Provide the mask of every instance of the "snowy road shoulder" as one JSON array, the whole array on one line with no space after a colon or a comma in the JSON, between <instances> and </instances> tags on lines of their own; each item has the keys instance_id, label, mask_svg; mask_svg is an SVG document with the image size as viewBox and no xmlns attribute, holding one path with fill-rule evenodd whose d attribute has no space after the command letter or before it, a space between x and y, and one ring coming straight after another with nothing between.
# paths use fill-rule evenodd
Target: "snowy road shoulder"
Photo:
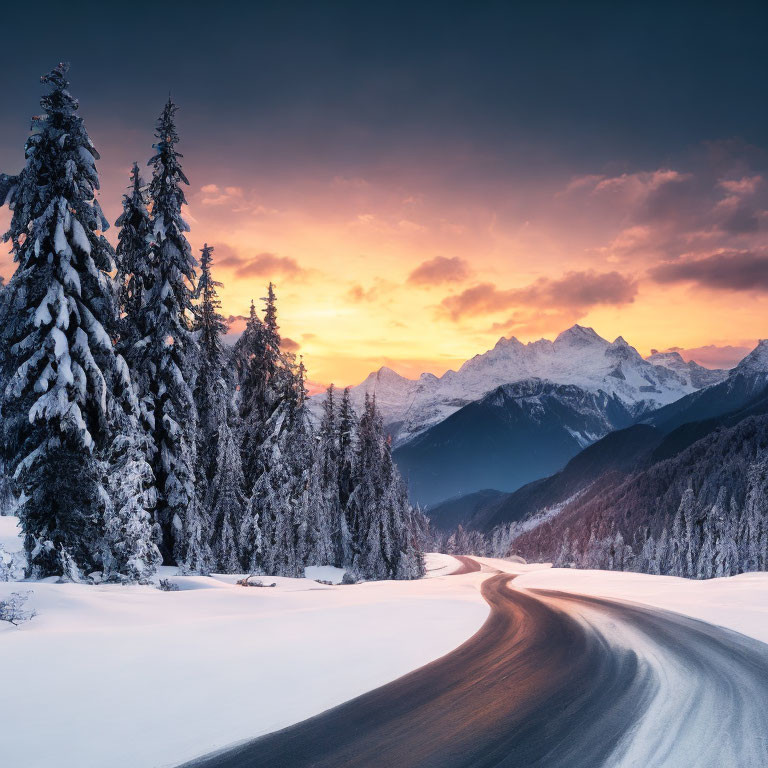
<instances>
[{"instance_id":1,"label":"snowy road shoulder","mask_svg":"<svg viewBox=\"0 0 768 768\"><path fill-rule=\"evenodd\" d=\"M231 578L176 577L180 592L163 592L155 588L41 583L0 583L0 600L13 591L34 591L30 604L39 616L18 628L0 626L0 707L3 729L3 754L9 765L41 768L55 762L61 768L153 768L176 765L195 756L295 723L390 681L453 650L477 631L489 613L479 589L486 573L409 582L374 582L349 586L327 586L308 579L263 578L276 588L243 588L230 583ZM30 712L45 729L34 728L34 744L30 744Z\"/></svg>"},{"instance_id":2,"label":"snowy road shoulder","mask_svg":"<svg viewBox=\"0 0 768 768\"><path fill-rule=\"evenodd\" d=\"M532 570L519 576L514 583L515 588L556 590L570 593L615 599L667 610L733 630L768 644L768 573L751 573L725 578L699 581L673 577L621 572L566 569Z\"/></svg>"}]
</instances>

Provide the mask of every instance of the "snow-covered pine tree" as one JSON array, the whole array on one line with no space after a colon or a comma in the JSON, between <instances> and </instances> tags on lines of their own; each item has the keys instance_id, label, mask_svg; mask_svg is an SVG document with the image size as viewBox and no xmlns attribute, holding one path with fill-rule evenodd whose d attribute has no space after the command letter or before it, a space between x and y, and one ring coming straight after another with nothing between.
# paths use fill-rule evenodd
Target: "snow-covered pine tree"
<instances>
[{"instance_id":1,"label":"snow-covered pine tree","mask_svg":"<svg viewBox=\"0 0 768 768\"><path fill-rule=\"evenodd\" d=\"M67 65L61 64L41 80L49 89L40 102L45 114L35 118L25 151L26 165L17 177L3 177L4 199L13 212L10 228L3 239L10 240L18 267L8 287L2 331L4 392L1 406L4 456L22 493L21 518L30 569L35 575L63 574L76 579L76 572L102 569L104 517L110 505L107 480L107 454L114 438L112 417L115 397L129 396L131 382L112 345L117 323L117 305L113 280L114 252L101 232L109 226L95 197L99 185L95 162L99 157L77 112L78 104L68 91Z\"/></svg>"},{"instance_id":2,"label":"snow-covered pine tree","mask_svg":"<svg viewBox=\"0 0 768 768\"><path fill-rule=\"evenodd\" d=\"M717 578L731 575L736 572L735 554L735 544L730 514L730 507L727 501L726 487L721 487L716 501L710 513L713 519L715 539L713 566L713 577Z\"/></svg>"},{"instance_id":3,"label":"snow-covered pine tree","mask_svg":"<svg viewBox=\"0 0 768 768\"><path fill-rule=\"evenodd\" d=\"M265 317L263 323L252 305L245 331L236 345L234 356L237 375L237 399L240 422L240 445L246 491L249 501L241 527L242 561L254 569L258 567L268 573L298 573L303 566L298 538L300 523L296 507L287 503L289 495L286 491L294 478L290 455L286 448L289 433L297 424L296 413L304 408L305 390L303 364L297 367L292 356L281 352L274 287L271 283L265 301Z\"/></svg>"},{"instance_id":4,"label":"snow-covered pine tree","mask_svg":"<svg viewBox=\"0 0 768 768\"><path fill-rule=\"evenodd\" d=\"M5 461L0 450L0 515L6 515L11 514L15 506L15 495L13 489L13 482L7 469ZM5 320L4 300L8 295L4 278L0 275L0 327L3 327ZM2 361L5 355L2 336L0 336L0 377L2 376L4 368ZM0 392L4 389L4 383L2 378L0 378ZM2 177L8 178L7 175L0 174L0 188L2 185ZM1 187L0 189L0 203L4 198Z\"/></svg>"},{"instance_id":5,"label":"snow-covered pine tree","mask_svg":"<svg viewBox=\"0 0 768 768\"><path fill-rule=\"evenodd\" d=\"M695 566L698 549L698 538L695 525L696 510L695 505L695 494L690 486L683 494L679 510L683 523L683 540L681 549L682 563L682 571L681 575L690 578L695 577Z\"/></svg>"},{"instance_id":6,"label":"snow-covered pine tree","mask_svg":"<svg viewBox=\"0 0 768 768\"><path fill-rule=\"evenodd\" d=\"M240 446L246 493L250 495L256 482L263 472L264 466L262 461L261 448L267 436L266 425L275 404L276 398L271 386L274 379L274 368L268 365L266 331L264 325L258 316L253 302L251 302L250 313L245 330L235 345L234 358L237 377L237 400L240 429Z\"/></svg>"},{"instance_id":7,"label":"snow-covered pine tree","mask_svg":"<svg viewBox=\"0 0 768 768\"><path fill-rule=\"evenodd\" d=\"M331 530L333 553L333 562L341 567L351 564L352 556L351 536L340 498L340 469L339 460L340 448L336 410L335 387L331 383L326 392L326 397L323 403L323 414L318 431L318 467Z\"/></svg>"},{"instance_id":8,"label":"snow-covered pine tree","mask_svg":"<svg viewBox=\"0 0 768 768\"><path fill-rule=\"evenodd\" d=\"M685 527L684 502L681 498L681 503L678 508L673 517L669 545L669 559L668 566L670 575L681 577L685 575Z\"/></svg>"},{"instance_id":9,"label":"snow-covered pine tree","mask_svg":"<svg viewBox=\"0 0 768 768\"><path fill-rule=\"evenodd\" d=\"M162 559L156 543L162 538L154 519L157 492L154 474L147 460L151 452L151 439L145 429L138 402L132 391L123 393L122 401L115 406L114 413L117 434L110 451L110 505L106 516L105 535L106 550L104 568L105 578L146 581ZM154 279L151 258L151 223L147 208L146 191L136 162L132 168L129 190L123 197L123 211L116 224L120 229L116 251L116 278L120 316L118 327L117 348L131 361L142 320L145 296Z\"/></svg>"},{"instance_id":10,"label":"snow-covered pine tree","mask_svg":"<svg viewBox=\"0 0 768 768\"><path fill-rule=\"evenodd\" d=\"M302 567L308 565L328 565L334 562L331 528L331 518L329 500L324 491L322 480L321 465L315 438L305 403L291 404L289 420L286 424L283 457L287 464L288 482L284 491L296 525L295 538L297 552L296 561Z\"/></svg>"},{"instance_id":11,"label":"snow-covered pine tree","mask_svg":"<svg viewBox=\"0 0 768 768\"><path fill-rule=\"evenodd\" d=\"M154 273L151 244L152 236L152 227L147 205L146 189L140 174L138 164L134 163L131 171L129 192L123 195L123 210L115 225L120 228L116 253L118 296L121 316L118 348L129 361L137 332L142 326L141 314L144 308L145 296L152 284Z\"/></svg>"},{"instance_id":12,"label":"snow-covered pine tree","mask_svg":"<svg viewBox=\"0 0 768 768\"><path fill-rule=\"evenodd\" d=\"M347 503L353 546L353 560L351 568L354 573L368 579L413 578L423 575L424 567L420 541L415 523L415 513L408 502L406 489L392 461L389 441L383 431L382 421L374 400L366 396L364 410L359 422L353 479L354 488Z\"/></svg>"},{"instance_id":13,"label":"snow-covered pine tree","mask_svg":"<svg viewBox=\"0 0 768 768\"><path fill-rule=\"evenodd\" d=\"M742 529L743 543L742 547L743 555L743 572L768 570L768 456L764 455L749 467L746 499L744 508Z\"/></svg>"},{"instance_id":14,"label":"snow-covered pine tree","mask_svg":"<svg viewBox=\"0 0 768 768\"><path fill-rule=\"evenodd\" d=\"M653 536L649 531L645 531L644 541L639 558L639 571L652 574L658 573L657 552L656 542Z\"/></svg>"},{"instance_id":15,"label":"snow-covered pine tree","mask_svg":"<svg viewBox=\"0 0 768 768\"><path fill-rule=\"evenodd\" d=\"M152 231L151 260L154 271L151 285L146 290L136 338L129 359L137 386L146 427L151 439L149 459L155 478L158 492L156 519L162 532L161 550L165 561L187 566L190 570L206 572L209 558L210 523L196 498L195 487L196 443L196 412L194 398L194 361L198 353L192 326L194 316L195 262L185 235L189 229L180 212L186 201L181 185L188 183L179 163L180 155L175 148L179 138L175 126L176 105L169 99L157 123L155 153L149 164L153 167L153 177L149 187Z\"/></svg>"},{"instance_id":16,"label":"snow-covered pine tree","mask_svg":"<svg viewBox=\"0 0 768 768\"><path fill-rule=\"evenodd\" d=\"M256 480L243 523L243 543L246 548L243 559L252 571L259 569L270 575L302 576L298 555L298 518L287 491L291 483L289 457L285 455L287 429L286 421L290 416L288 404L282 403L267 421L266 428L267 437L260 448L264 469ZM257 552L257 543L262 548Z\"/></svg>"},{"instance_id":17,"label":"snow-covered pine tree","mask_svg":"<svg viewBox=\"0 0 768 768\"><path fill-rule=\"evenodd\" d=\"M702 539L696 563L696 578L703 579L708 579L713 577L713 573L715 552L715 527L714 522L710 516L705 516L702 525Z\"/></svg>"},{"instance_id":18,"label":"snow-covered pine tree","mask_svg":"<svg viewBox=\"0 0 768 768\"><path fill-rule=\"evenodd\" d=\"M195 331L197 336L198 358L196 384L194 393L198 418L197 435L198 470L197 475L198 497L203 500L207 494L207 489L214 476L217 454L216 442L221 421L227 418L228 392L223 373L224 351L222 339L227 329L227 324L219 312L221 305L217 291L222 284L214 280L211 271L213 247L206 243L201 250L200 275L197 287L197 299Z\"/></svg>"},{"instance_id":19,"label":"snow-covered pine tree","mask_svg":"<svg viewBox=\"0 0 768 768\"><path fill-rule=\"evenodd\" d=\"M215 471L209 487L206 504L212 524L213 544L213 567L224 573L235 573L241 571L241 563L240 559L241 547L239 540L244 513L247 501L243 491L243 477L240 454L233 431L225 417L219 424L216 440L217 454L215 464Z\"/></svg>"},{"instance_id":20,"label":"snow-covered pine tree","mask_svg":"<svg viewBox=\"0 0 768 768\"><path fill-rule=\"evenodd\" d=\"M110 498L105 510L103 572L105 580L113 580L146 582L163 559L156 544L160 534L154 527L152 518L156 503L155 479L147 460L147 437L139 425L138 404L132 391L126 390L121 398L115 401L113 408L114 439L108 453Z\"/></svg>"},{"instance_id":21,"label":"snow-covered pine tree","mask_svg":"<svg viewBox=\"0 0 768 768\"><path fill-rule=\"evenodd\" d=\"M341 567L352 566L355 544L353 529L354 527L353 512L348 502L354 487L355 437L357 429L357 420L354 408L351 403L350 390L348 386L343 391L337 422L337 463L338 491L340 522L340 533ZM345 542L341 542L342 536Z\"/></svg>"},{"instance_id":22,"label":"snow-covered pine tree","mask_svg":"<svg viewBox=\"0 0 768 768\"><path fill-rule=\"evenodd\" d=\"M656 544L656 551L654 573L658 575L668 573L669 565L669 538L666 526L664 526L660 534Z\"/></svg>"}]
</instances>

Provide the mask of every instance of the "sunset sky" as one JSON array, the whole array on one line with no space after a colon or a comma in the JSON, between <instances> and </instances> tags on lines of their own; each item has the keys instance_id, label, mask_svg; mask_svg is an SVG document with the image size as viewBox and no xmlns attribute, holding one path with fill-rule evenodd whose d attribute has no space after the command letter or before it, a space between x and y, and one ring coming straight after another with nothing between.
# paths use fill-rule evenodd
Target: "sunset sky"
<instances>
[{"instance_id":1,"label":"sunset sky","mask_svg":"<svg viewBox=\"0 0 768 768\"><path fill-rule=\"evenodd\" d=\"M226 314L243 316L271 278L277 285L282 332L303 354L314 383L354 384L383 363L406 375L447 370L511 334L524 341L553 336L578 321L611 340L621 334L643 354L672 347L708 366L732 365L768 332L768 15L753 4L663 3L448 3L437 5L346 3L253 3L247 11L225 4L104 4L73 2L30 6L18 3L4 10L3 65L0 69L0 171L18 172L31 116L39 111L39 76L61 60L71 61L70 80L101 158L102 208L114 222L132 161L149 159L155 120L169 92L178 104L193 249L213 243ZM14 267L2 246L0 272L8 279ZM4 232L10 215L2 208L0 224Z\"/></svg>"}]
</instances>

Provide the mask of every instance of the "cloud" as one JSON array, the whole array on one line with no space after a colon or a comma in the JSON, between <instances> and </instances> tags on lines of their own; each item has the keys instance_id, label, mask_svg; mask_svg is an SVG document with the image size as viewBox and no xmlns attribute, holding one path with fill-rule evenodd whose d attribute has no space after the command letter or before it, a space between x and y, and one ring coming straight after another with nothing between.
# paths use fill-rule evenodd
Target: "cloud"
<instances>
[{"instance_id":1,"label":"cloud","mask_svg":"<svg viewBox=\"0 0 768 768\"><path fill-rule=\"evenodd\" d=\"M578 309L553 310L525 309L527 310L516 311L503 322L493 323L489 330L494 333L501 333L506 336L544 334L552 332L559 332L564 328L570 327L585 314L584 310Z\"/></svg>"},{"instance_id":2,"label":"cloud","mask_svg":"<svg viewBox=\"0 0 768 768\"><path fill-rule=\"evenodd\" d=\"M243 188L235 186L229 186L222 188L215 184L208 184L201 187L200 192L204 195L201 199L202 204L208 206L217 206L243 200Z\"/></svg>"},{"instance_id":3,"label":"cloud","mask_svg":"<svg viewBox=\"0 0 768 768\"><path fill-rule=\"evenodd\" d=\"M665 263L653 268L648 273L656 283L667 284L691 282L712 290L731 291L753 291L768 292L768 252L736 251L714 254L708 257Z\"/></svg>"},{"instance_id":4,"label":"cloud","mask_svg":"<svg viewBox=\"0 0 768 768\"><path fill-rule=\"evenodd\" d=\"M679 167L667 167L617 175L588 175L572 179L556 197L568 208L561 213L564 220L578 216L602 233L603 245L587 245L587 251L614 263L634 263L649 267L676 259L702 257L725 251L755 250L765 244L765 232L768 225L768 186L766 182L766 155L737 143L719 142L701 147L689 153Z\"/></svg>"},{"instance_id":5,"label":"cloud","mask_svg":"<svg viewBox=\"0 0 768 768\"><path fill-rule=\"evenodd\" d=\"M352 285L347 292L347 298L351 301L356 303L377 301L397 287L397 285L381 278L377 277L371 286L367 288L358 283Z\"/></svg>"},{"instance_id":6,"label":"cloud","mask_svg":"<svg viewBox=\"0 0 768 768\"><path fill-rule=\"evenodd\" d=\"M288 276L298 276L304 272L300 265L292 257L282 257L270 252L259 253L254 256L242 256L227 246L228 255L218 260L216 265L233 269L237 277L270 277L275 275Z\"/></svg>"},{"instance_id":7,"label":"cloud","mask_svg":"<svg viewBox=\"0 0 768 768\"><path fill-rule=\"evenodd\" d=\"M373 301L376 296L376 291L374 287L366 289L360 284L355 284L347 291L347 297L354 302Z\"/></svg>"},{"instance_id":8,"label":"cloud","mask_svg":"<svg viewBox=\"0 0 768 768\"><path fill-rule=\"evenodd\" d=\"M293 352L297 352L300 348L300 344L292 339L288 337L283 337L281 340L281 349L284 351Z\"/></svg>"},{"instance_id":9,"label":"cloud","mask_svg":"<svg viewBox=\"0 0 768 768\"><path fill-rule=\"evenodd\" d=\"M500 290L490 283L476 285L456 295L447 297L440 303L442 308L454 321L466 315L490 314L519 306L543 306L561 309L567 308L584 310L597 305L620 305L633 302L637 292L636 280L617 272L600 273L590 270L579 272L569 272L559 279L541 278L530 285L521 289Z\"/></svg>"},{"instance_id":10,"label":"cloud","mask_svg":"<svg viewBox=\"0 0 768 768\"><path fill-rule=\"evenodd\" d=\"M447 282L459 282L466 279L469 275L469 267L467 262L459 257L448 257L437 256L432 259L423 262L411 272L408 278L408 282L415 285L435 285Z\"/></svg>"}]
</instances>

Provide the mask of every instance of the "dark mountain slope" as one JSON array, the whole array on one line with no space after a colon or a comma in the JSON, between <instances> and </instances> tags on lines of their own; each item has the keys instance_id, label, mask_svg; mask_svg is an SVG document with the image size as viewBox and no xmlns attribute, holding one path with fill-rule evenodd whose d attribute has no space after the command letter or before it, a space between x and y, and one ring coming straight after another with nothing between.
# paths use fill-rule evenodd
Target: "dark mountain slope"
<instances>
[{"instance_id":1,"label":"dark mountain slope","mask_svg":"<svg viewBox=\"0 0 768 768\"><path fill-rule=\"evenodd\" d=\"M480 491L450 499L427 509L425 513L435 528L444 531L450 531L454 529L460 524L464 526L483 508L492 506L502 498L506 498L507 494L503 492L491 489L485 489Z\"/></svg>"},{"instance_id":2,"label":"dark mountain slope","mask_svg":"<svg viewBox=\"0 0 768 768\"><path fill-rule=\"evenodd\" d=\"M725 488L728 499L733 498L735 505L743 505L749 466L760 458L768 448L768 415L749 417L730 427L720 427L675 456L623 477L617 482L605 475L586 493L568 504L558 516L521 535L514 543L515 551L525 557L550 558L555 556L567 529L572 541L589 535L592 529L605 536L612 530L620 531L627 541L633 541L639 531L648 530L656 537L663 526L668 527L685 490L690 486L694 491L698 508L705 510L714 503L721 488Z\"/></svg>"},{"instance_id":3,"label":"dark mountain slope","mask_svg":"<svg viewBox=\"0 0 768 768\"><path fill-rule=\"evenodd\" d=\"M495 488L505 491L513 491L533 479L546 476L559 469L585 446L611 431L628 426L633 422L632 414L618 397L599 392L589 392L572 385L559 385L536 378L497 388L481 400L469 404L395 451L394 457L401 471L408 481L413 500L428 505L482 488Z\"/></svg>"},{"instance_id":4,"label":"dark mountain slope","mask_svg":"<svg viewBox=\"0 0 768 768\"><path fill-rule=\"evenodd\" d=\"M500 524L524 519L537 511L564 501L602 477L610 474L611 478L620 478L635 470L639 464L647 462L651 453L663 439L663 434L655 428L647 425L635 425L628 428L611 433L585 449L567 463L564 469L552 476L531 483L479 509L469 523L469 527L487 531Z\"/></svg>"},{"instance_id":5,"label":"dark mountain slope","mask_svg":"<svg viewBox=\"0 0 768 768\"><path fill-rule=\"evenodd\" d=\"M768 414L768 373L765 369L768 353L766 342L762 342L731 374L727 380L686 396L679 401L663 408L644 419L642 424L608 435L587 448L575 457L562 472L525 486L511 494L479 509L468 525L486 531L499 524L524 519L537 511L565 501L581 491L581 502L607 493L630 473L637 472L678 455L692 445L718 430L735 426L748 417Z\"/></svg>"}]
</instances>

